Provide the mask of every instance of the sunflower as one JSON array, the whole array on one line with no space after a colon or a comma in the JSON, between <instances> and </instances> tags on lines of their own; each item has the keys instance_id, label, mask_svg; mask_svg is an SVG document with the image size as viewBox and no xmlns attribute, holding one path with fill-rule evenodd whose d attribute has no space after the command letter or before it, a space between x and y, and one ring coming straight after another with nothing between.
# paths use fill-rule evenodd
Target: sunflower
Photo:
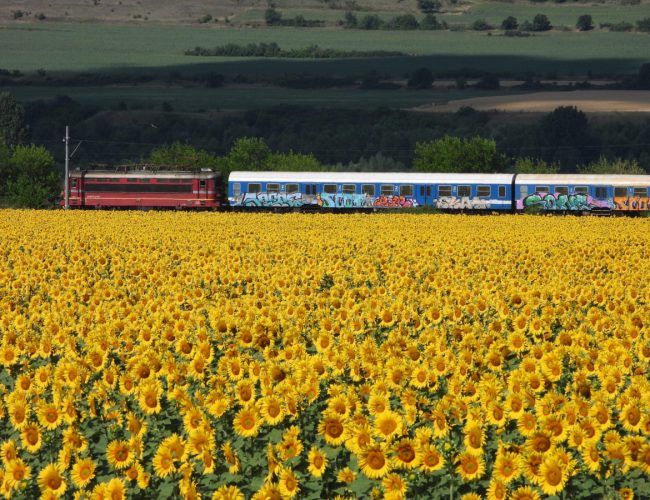
<instances>
[{"instance_id":1,"label":"sunflower","mask_svg":"<svg viewBox=\"0 0 650 500\"><path fill-rule=\"evenodd\" d=\"M368 411L372 416L376 416L390 409L390 400L388 394L378 392L374 392L370 394L367 404Z\"/></svg>"},{"instance_id":2,"label":"sunflower","mask_svg":"<svg viewBox=\"0 0 650 500\"><path fill-rule=\"evenodd\" d=\"M255 437L258 433L262 422L254 406L241 408L234 418L233 423L233 427L236 433L243 437Z\"/></svg>"},{"instance_id":3,"label":"sunflower","mask_svg":"<svg viewBox=\"0 0 650 500\"><path fill-rule=\"evenodd\" d=\"M338 472L336 476L337 481L349 484L355 481L357 474L352 470L348 467L345 467Z\"/></svg>"},{"instance_id":4,"label":"sunflower","mask_svg":"<svg viewBox=\"0 0 650 500\"><path fill-rule=\"evenodd\" d=\"M554 495L560 492L565 488L568 478L567 469L562 462L558 460L556 456L552 455L545 458L540 467L540 471L539 484L543 492L547 495Z\"/></svg>"},{"instance_id":5,"label":"sunflower","mask_svg":"<svg viewBox=\"0 0 650 500\"><path fill-rule=\"evenodd\" d=\"M641 429L642 419L642 415L639 402L637 401L631 401L623 407L619 417L619 420L626 431L632 432L636 432Z\"/></svg>"},{"instance_id":6,"label":"sunflower","mask_svg":"<svg viewBox=\"0 0 650 500\"><path fill-rule=\"evenodd\" d=\"M213 450L215 445L214 438L214 433L202 428L190 431L188 443L189 447L189 452L195 455L199 455L205 451Z\"/></svg>"},{"instance_id":7,"label":"sunflower","mask_svg":"<svg viewBox=\"0 0 650 500\"><path fill-rule=\"evenodd\" d=\"M24 400L12 400L7 404L7 411L9 415L12 426L17 430L22 430L28 423L28 419L30 412L29 407Z\"/></svg>"},{"instance_id":8,"label":"sunflower","mask_svg":"<svg viewBox=\"0 0 650 500\"><path fill-rule=\"evenodd\" d=\"M37 414L41 426L48 430L54 430L61 424L62 420L62 416L58 409L56 405L51 403L42 405Z\"/></svg>"},{"instance_id":9,"label":"sunflower","mask_svg":"<svg viewBox=\"0 0 650 500\"><path fill-rule=\"evenodd\" d=\"M273 396L267 396L262 399L260 407L260 412L265 422L269 425L274 426L282 422L285 416L285 412L283 408L282 401L280 398Z\"/></svg>"},{"instance_id":10,"label":"sunflower","mask_svg":"<svg viewBox=\"0 0 650 500\"><path fill-rule=\"evenodd\" d=\"M400 475L395 473L390 473L385 476L382 480L382 485L386 494L386 497L392 499L403 498L408 489L408 485Z\"/></svg>"},{"instance_id":11,"label":"sunflower","mask_svg":"<svg viewBox=\"0 0 650 500\"><path fill-rule=\"evenodd\" d=\"M513 491L510 496L510 500L540 500L540 496L538 492L533 488L529 486L522 486Z\"/></svg>"},{"instance_id":12,"label":"sunflower","mask_svg":"<svg viewBox=\"0 0 650 500\"><path fill-rule=\"evenodd\" d=\"M346 448L353 453L357 454L361 453L362 450L373 442L373 437L371 428L366 424L360 424L352 427L348 430L349 436L345 443Z\"/></svg>"},{"instance_id":13,"label":"sunflower","mask_svg":"<svg viewBox=\"0 0 650 500\"><path fill-rule=\"evenodd\" d=\"M543 431L536 431L527 437L526 446L530 452L540 453L544 453L550 450L553 445L549 434Z\"/></svg>"},{"instance_id":14,"label":"sunflower","mask_svg":"<svg viewBox=\"0 0 650 500\"><path fill-rule=\"evenodd\" d=\"M230 442L225 442L221 448L226 464L229 468L229 473L234 474L238 473L240 469L240 460L232 446Z\"/></svg>"},{"instance_id":15,"label":"sunflower","mask_svg":"<svg viewBox=\"0 0 650 500\"><path fill-rule=\"evenodd\" d=\"M443 457L434 446L427 444L421 447L421 461L420 468L425 472L429 473L434 472L441 469L446 464Z\"/></svg>"},{"instance_id":16,"label":"sunflower","mask_svg":"<svg viewBox=\"0 0 650 500\"><path fill-rule=\"evenodd\" d=\"M396 436L400 435L402 432L403 424L402 417L397 413L391 410L389 410L380 414L375 418L373 431L374 431L375 436L385 440L389 440Z\"/></svg>"},{"instance_id":17,"label":"sunflower","mask_svg":"<svg viewBox=\"0 0 650 500\"><path fill-rule=\"evenodd\" d=\"M314 477L321 478L327 466L328 460L326 454L317 448L313 446L308 455L308 470Z\"/></svg>"},{"instance_id":18,"label":"sunflower","mask_svg":"<svg viewBox=\"0 0 650 500\"><path fill-rule=\"evenodd\" d=\"M344 419L335 414L326 413L324 417L319 424L318 429L319 434L321 435L330 446L338 446L344 443L348 437L348 433L347 433Z\"/></svg>"},{"instance_id":19,"label":"sunflower","mask_svg":"<svg viewBox=\"0 0 650 500\"><path fill-rule=\"evenodd\" d=\"M410 469L415 468L419 466L421 458L418 448L414 440L406 438L399 441L392 446L392 450L394 454L392 464L395 468Z\"/></svg>"},{"instance_id":20,"label":"sunflower","mask_svg":"<svg viewBox=\"0 0 650 500\"><path fill-rule=\"evenodd\" d=\"M12 439L5 441L0 446L0 457L2 461L5 465L9 462L15 460L18 456L16 442Z\"/></svg>"},{"instance_id":21,"label":"sunflower","mask_svg":"<svg viewBox=\"0 0 650 500\"><path fill-rule=\"evenodd\" d=\"M40 471L38 478L38 484L43 494L50 493L59 497L63 495L67 489L67 485L58 467L54 464L49 464Z\"/></svg>"},{"instance_id":22,"label":"sunflower","mask_svg":"<svg viewBox=\"0 0 650 500\"><path fill-rule=\"evenodd\" d=\"M485 470L482 456L478 455L478 456L468 452L464 452L458 456L457 460L458 464L455 471L466 481L471 481L480 478L483 474Z\"/></svg>"},{"instance_id":23,"label":"sunflower","mask_svg":"<svg viewBox=\"0 0 650 500\"><path fill-rule=\"evenodd\" d=\"M300 491L298 479L294 471L290 469L283 469L280 473L279 477L278 488L283 498L292 498L296 496Z\"/></svg>"},{"instance_id":24,"label":"sunflower","mask_svg":"<svg viewBox=\"0 0 650 500\"><path fill-rule=\"evenodd\" d=\"M185 440L183 440L178 434L174 433L169 436L165 438L162 442L160 446L168 449L170 454L172 458L175 462L183 462L187 459L188 451Z\"/></svg>"},{"instance_id":25,"label":"sunflower","mask_svg":"<svg viewBox=\"0 0 650 500\"><path fill-rule=\"evenodd\" d=\"M171 453L167 447L163 446L159 446L153 459L152 463L155 474L159 477L164 478L168 476L172 473L176 471L176 467L173 460Z\"/></svg>"},{"instance_id":26,"label":"sunflower","mask_svg":"<svg viewBox=\"0 0 650 500\"><path fill-rule=\"evenodd\" d=\"M106 448L106 453L107 459L110 465L117 469L124 469L130 466L133 462L135 458L135 455L132 451L128 442L126 441L115 440L115 441L110 442Z\"/></svg>"},{"instance_id":27,"label":"sunflower","mask_svg":"<svg viewBox=\"0 0 650 500\"><path fill-rule=\"evenodd\" d=\"M487 493L487 500L505 500L507 496L507 485L503 482L493 477L488 486Z\"/></svg>"},{"instance_id":28,"label":"sunflower","mask_svg":"<svg viewBox=\"0 0 650 500\"><path fill-rule=\"evenodd\" d=\"M212 500L245 500L245 496L237 486L233 485L223 485L218 488L212 495Z\"/></svg>"},{"instance_id":29,"label":"sunflower","mask_svg":"<svg viewBox=\"0 0 650 500\"><path fill-rule=\"evenodd\" d=\"M95 464L91 458L87 458L85 459L78 459L72 467L71 476L72 481L77 488L85 488L90 482L94 478Z\"/></svg>"},{"instance_id":30,"label":"sunflower","mask_svg":"<svg viewBox=\"0 0 650 500\"><path fill-rule=\"evenodd\" d=\"M21 435L22 447L30 453L35 453L41 448L42 444L42 438L41 433L39 427L35 424L31 423L22 428Z\"/></svg>"},{"instance_id":31,"label":"sunflower","mask_svg":"<svg viewBox=\"0 0 650 500\"><path fill-rule=\"evenodd\" d=\"M391 468L390 461L383 446L379 444L374 444L363 449L357 457L359 462L359 468L365 476L371 479L381 478L387 474Z\"/></svg>"},{"instance_id":32,"label":"sunflower","mask_svg":"<svg viewBox=\"0 0 650 500\"><path fill-rule=\"evenodd\" d=\"M477 423L470 423L464 427L464 445L468 452L476 454L482 454L485 441L486 438L481 425Z\"/></svg>"},{"instance_id":33,"label":"sunflower","mask_svg":"<svg viewBox=\"0 0 650 500\"><path fill-rule=\"evenodd\" d=\"M519 476L521 472L521 457L515 453L504 451L506 452L498 453L494 464L493 475L495 479L507 485L508 484Z\"/></svg>"},{"instance_id":34,"label":"sunflower","mask_svg":"<svg viewBox=\"0 0 650 500\"><path fill-rule=\"evenodd\" d=\"M125 491L126 487L122 478L112 478L106 485L106 497L112 500L123 500L125 497Z\"/></svg>"},{"instance_id":35,"label":"sunflower","mask_svg":"<svg viewBox=\"0 0 650 500\"><path fill-rule=\"evenodd\" d=\"M18 489L21 482L31 479L31 468L21 458L17 458L6 463L6 469L4 475L4 480L8 482L9 486L13 489Z\"/></svg>"},{"instance_id":36,"label":"sunflower","mask_svg":"<svg viewBox=\"0 0 650 500\"><path fill-rule=\"evenodd\" d=\"M152 382L144 384L140 387L138 401L143 412L149 415L160 413L161 409L160 399L161 395L161 389L158 382L150 383Z\"/></svg>"}]
</instances>

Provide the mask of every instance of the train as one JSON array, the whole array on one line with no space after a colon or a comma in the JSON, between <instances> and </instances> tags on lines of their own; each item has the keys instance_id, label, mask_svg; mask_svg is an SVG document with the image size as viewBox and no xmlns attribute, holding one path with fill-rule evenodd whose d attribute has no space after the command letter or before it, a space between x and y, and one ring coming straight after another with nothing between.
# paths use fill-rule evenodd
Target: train
<instances>
[{"instance_id":1,"label":"train","mask_svg":"<svg viewBox=\"0 0 650 500\"><path fill-rule=\"evenodd\" d=\"M593 214L638 214L650 211L650 175L532 174L495 173L491 174L457 173L354 172L232 171L225 182L220 173L205 169L197 172L133 169L129 170L74 170L69 174L69 207L75 208L118 209L146 209L314 211L365 211L400 210L421 207L431 207L441 211L482 213L491 212L543 212Z\"/></svg>"}]
</instances>

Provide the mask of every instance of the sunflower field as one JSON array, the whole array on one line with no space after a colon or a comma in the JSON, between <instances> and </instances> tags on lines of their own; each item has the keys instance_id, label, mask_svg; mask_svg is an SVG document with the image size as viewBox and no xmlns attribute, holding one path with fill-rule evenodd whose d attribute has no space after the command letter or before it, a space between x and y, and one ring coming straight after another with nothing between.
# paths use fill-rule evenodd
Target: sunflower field
<instances>
[{"instance_id":1,"label":"sunflower field","mask_svg":"<svg viewBox=\"0 0 650 500\"><path fill-rule=\"evenodd\" d=\"M209 499L432 498L462 499L623 498L650 497L650 219L396 214L342 215L24 211L0 210L0 493L6 498L205 498Z\"/></svg>"}]
</instances>

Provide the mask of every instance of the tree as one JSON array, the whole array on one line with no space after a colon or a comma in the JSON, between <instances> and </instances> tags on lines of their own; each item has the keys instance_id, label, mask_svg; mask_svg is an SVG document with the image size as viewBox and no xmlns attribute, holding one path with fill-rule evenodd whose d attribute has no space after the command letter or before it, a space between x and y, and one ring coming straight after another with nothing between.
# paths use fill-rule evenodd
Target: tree
<instances>
[{"instance_id":1,"label":"tree","mask_svg":"<svg viewBox=\"0 0 650 500\"><path fill-rule=\"evenodd\" d=\"M426 68L419 68L412 74L407 83L409 88L418 89L430 89L434 81L434 78L430 70Z\"/></svg>"},{"instance_id":2,"label":"tree","mask_svg":"<svg viewBox=\"0 0 650 500\"><path fill-rule=\"evenodd\" d=\"M416 18L411 14L404 14L406 15L397 16L391 19L388 23L386 27L387 29L398 30L415 30L419 28L419 24Z\"/></svg>"},{"instance_id":3,"label":"tree","mask_svg":"<svg viewBox=\"0 0 650 500\"><path fill-rule=\"evenodd\" d=\"M10 177L7 181L6 193L13 205L26 208L37 208L46 206L53 202L60 189L59 183L59 176L54 168L55 164L54 160L50 153L42 146L37 146L33 145L20 145L15 147L10 159L11 172Z\"/></svg>"},{"instance_id":4,"label":"tree","mask_svg":"<svg viewBox=\"0 0 650 500\"><path fill-rule=\"evenodd\" d=\"M265 21L267 25L271 26L281 24L282 20L282 14L273 8L268 8L265 12Z\"/></svg>"},{"instance_id":5,"label":"tree","mask_svg":"<svg viewBox=\"0 0 650 500\"><path fill-rule=\"evenodd\" d=\"M506 30L516 30L518 27L518 22L516 18L512 16L509 16L501 22L501 29Z\"/></svg>"},{"instance_id":6,"label":"tree","mask_svg":"<svg viewBox=\"0 0 650 500\"><path fill-rule=\"evenodd\" d=\"M445 22L440 23L437 19L435 15L431 14L426 14L423 18L420 24L420 29L425 30L437 30L446 29L447 26Z\"/></svg>"},{"instance_id":7,"label":"tree","mask_svg":"<svg viewBox=\"0 0 650 500\"><path fill-rule=\"evenodd\" d=\"M547 153L543 156L549 161L557 161L563 168L585 162L581 150L590 146L593 142L588 131L588 120L586 114L573 106L563 106L557 108L542 119L539 124L539 144L546 148Z\"/></svg>"},{"instance_id":8,"label":"tree","mask_svg":"<svg viewBox=\"0 0 650 500\"><path fill-rule=\"evenodd\" d=\"M587 165L578 166L578 172L584 174L595 174L606 175L610 174L619 175L646 175L646 172L635 159L631 159L614 158L613 160L609 160L602 155L599 159Z\"/></svg>"},{"instance_id":9,"label":"tree","mask_svg":"<svg viewBox=\"0 0 650 500\"><path fill-rule=\"evenodd\" d=\"M358 23L357 17L354 13L350 11L346 11L344 15L343 25L345 28L352 29L357 27Z\"/></svg>"},{"instance_id":10,"label":"tree","mask_svg":"<svg viewBox=\"0 0 650 500\"><path fill-rule=\"evenodd\" d=\"M16 102L9 93L4 92L0 94L0 141L6 145L11 146L19 144L23 141L26 133L24 122L25 118L25 114L23 106Z\"/></svg>"},{"instance_id":11,"label":"tree","mask_svg":"<svg viewBox=\"0 0 650 500\"><path fill-rule=\"evenodd\" d=\"M533 18L532 27L532 31L538 31L536 32L547 31L553 28L547 16L543 14L538 14Z\"/></svg>"},{"instance_id":12,"label":"tree","mask_svg":"<svg viewBox=\"0 0 650 500\"><path fill-rule=\"evenodd\" d=\"M522 174L554 174L559 173L560 169L559 165L555 163L548 163L542 159L539 158L524 157L515 159L514 172Z\"/></svg>"},{"instance_id":13,"label":"tree","mask_svg":"<svg viewBox=\"0 0 650 500\"><path fill-rule=\"evenodd\" d=\"M443 4L438 0L418 0L417 4L419 9L422 13L427 14L438 12Z\"/></svg>"},{"instance_id":14,"label":"tree","mask_svg":"<svg viewBox=\"0 0 650 500\"><path fill-rule=\"evenodd\" d=\"M358 26L360 29L371 30L376 30L380 29L383 25L383 21L381 19L378 15L366 15L359 21Z\"/></svg>"},{"instance_id":15,"label":"tree","mask_svg":"<svg viewBox=\"0 0 650 500\"><path fill-rule=\"evenodd\" d=\"M190 145L176 142L172 144L163 146L152 151L148 160L149 163L160 166L176 168L182 170L198 171L202 168L218 168L219 166L217 158L206 151L197 149Z\"/></svg>"},{"instance_id":16,"label":"tree","mask_svg":"<svg viewBox=\"0 0 650 500\"><path fill-rule=\"evenodd\" d=\"M491 30L493 27L484 19L476 19L472 24L472 30L479 31L484 31Z\"/></svg>"},{"instance_id":17,"label":"tree","mask_svg":"<svg viewBox=\"0 0 650 500\"><path fill-rule=\"evenodd\" d=\"M323 171L323 166L312 154L304 154L291 152L285 154L281 153L273 153L268 156L266 163L270 170L279 171L301 171L305 172L314 171Z\"/></svg>"},{"instance_id":18,"label":"tree","mask_svg":"<svg viewBox=\"0 0 650 500\"><path fill-rule=\"evenodd\" d=\"M505 166L506 159L504 155L497 152L495 141L478 137L464 139L447 135L442 138L426 143L417 143L415 150L414 167L417 172L436 172L485 173L502 171Z\"/></svg>"},{"instance_id":19,"label":"tree","mask_svg":"<svg viewBox=\"0 0 650 500\"><path fill-rule=\"evenodd\" d=\"M576 28L581 31L588 31L593 29L594 27L592 17L591 15L581 15L578 19L576 24Z\"/></svg>"},{"instance_id":20,"label":"tree","mask_svg":"<svg viewBox=\"0 0 650 500\"><path fill-rule=\"evenodd\" d=\"M637 21L637 27L638 31L645 32L650 32L650 17L648 17Z\"/></svg>"},{"instance_id":21,"label":"tree","mask_svg":"<svg viewBox=\"0 0 650 500\"><path fill-rule=\"evenodd\" d=\"M243 137L237 139L227 155L222 158L221 165L222 175L227 176L231 172L237 170L251 170L256 171L268 169L268 162L271 155L272 154L268 146L263 139L255 137Z\"/></svg>"}]
</instances>

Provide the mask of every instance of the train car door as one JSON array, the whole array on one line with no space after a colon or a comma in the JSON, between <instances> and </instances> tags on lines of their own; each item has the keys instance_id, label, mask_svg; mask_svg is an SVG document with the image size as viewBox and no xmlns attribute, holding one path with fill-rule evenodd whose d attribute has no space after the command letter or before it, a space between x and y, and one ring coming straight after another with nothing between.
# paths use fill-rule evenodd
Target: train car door
<instances>
[{"instance_id":1,"label":"train car door","mask_svg":"<svg viewBox=\"0 0 650 500\"><path fill-rule=\"evenodd\" d=\"M422 203L423 205L427 205L432 201L431 197L432 189L431 185L422 185L419 187L420 193L420 198L422 199Z\"/></svg>"},{"instance_id":2,"label":"train car door","mask_svg":"<svg viewBox=\"0 0 650 500\"><path fill-rule=\"evenodd\" d=\"M82 187L82 177L69 177L69 201L70 205L83 205L83 201L82 196L83 192Z\"/></svg>"},{"instance_id":3,"label":"train car door","mask_svg":"<svg viewBox=\"0 0 650 500\"><path fill-rule=\"evenodd\" d=\"M631 210L630 205L629 193L632 189L627 187L618 186L614 188L614 198L615 210L620 211L626 211Z\"/></svg>"},{"instance_id":4,"label":"train car door","mask_svg":"<svg viewBox=\"0 0 650 500\"><path fill-rule=\"evenodd\" d=\"M200 200L204 200L207 199L208 195L208 191L207 184L208 184L207 179L199 179L199 183L198 196L196 197Z\"/></svg>"}]
</instances>

